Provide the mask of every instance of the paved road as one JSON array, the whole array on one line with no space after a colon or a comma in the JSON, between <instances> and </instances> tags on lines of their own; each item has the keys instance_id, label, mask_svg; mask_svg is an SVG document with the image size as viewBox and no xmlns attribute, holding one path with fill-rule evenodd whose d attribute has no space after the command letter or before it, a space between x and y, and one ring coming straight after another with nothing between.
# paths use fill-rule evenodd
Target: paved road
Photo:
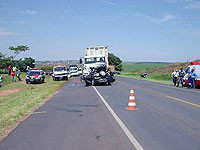
<instances>
[{"instance_id":1,"label":"paved road","mask_svg":"<svg viewBox=\"0 0 200 150\"><path fill-rule=\"evenodd\" d=\"M200 90L198 89L192 90L184 88L179 88L168 85L159 84L146 81L136 80L124 78L117 78L116 83L111 87L96 87L101 94L102 94L109 104L122 120L130 130L137 139L144 149L149 150L200 150ZM137 111L128 111L124 109L126 106L126 102L128 98L129 90L130 88L134 88L136 97L137 107L140 109Z\"/></svg>"},{"instance_id":2,"label":"paved road","mask_svg":"<svg viewBox=\"0 0 200 150\"><path fill-rule=\"evenodd\" d=\"M64 150L119 150L131 150L135 149L133 145L126 134L119 125L106 107L97 93L96 94L95 87L129 130L134 137L145 150L200 150L200 90L192 90L154 83L118 77L116 82L111 86L106 86L86 87L78 81L77 77L64 86L53 98L40 108L26 120L19 125L14 131L0 143L0 150L51 150L55 149ZM140 109L136 111L129 111L124 108L127 106L130 88L134 88L136 97L137 107Z\"/></svg>"}]
</instances>

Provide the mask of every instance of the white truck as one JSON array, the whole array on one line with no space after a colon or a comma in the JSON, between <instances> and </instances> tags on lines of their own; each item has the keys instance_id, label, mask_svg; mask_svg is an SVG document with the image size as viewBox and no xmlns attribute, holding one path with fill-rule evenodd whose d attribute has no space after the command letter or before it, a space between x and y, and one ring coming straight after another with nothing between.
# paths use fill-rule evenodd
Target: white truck
<instances>
[{"instance_id":1,"label":"white truck","mask_svg":"<svg viewBox=\"0 0 200 150\"><path fill-rule=\"evenodd\" d=\"M91 46L93 47L88 47L86 48L84 57L81 60L80 58L80 62L82 65L82 71L83 76L85 76L89 74L91 70L91 68L100 67L98 66L106 65L107 68L109 64L108 61L108 46Z\"/></svg>"},{"instance_id":2,"label":"white truck","mask_svg":"<svg viewBox=\"0 0 200 150\"><path fill-rule=\"evenodd\" d=\"M69 74L68 70L67 72L67 67L63 65L57 65L53 67L53 72L52 76L53 80L57 80L55 81L60 80L68 80Z\"/></svg>"},{"instance_id":3,"label":"white truck","mask_svg":"<svg viewBox=\"0 0 200 150\"><path fill-rule=\"evenodd\" d=\"M82 65L82 74L81 78L82 82L84 79L86 86L92 85L96 85L99 84L101 85L106 84L111 85L111 83L115 81L114 73L110 70L108 59L108 46L95 46L91 47L88 47L86 48L84 57L81 60L80 58L80 62Z\"/></svg>"}]
</instances>

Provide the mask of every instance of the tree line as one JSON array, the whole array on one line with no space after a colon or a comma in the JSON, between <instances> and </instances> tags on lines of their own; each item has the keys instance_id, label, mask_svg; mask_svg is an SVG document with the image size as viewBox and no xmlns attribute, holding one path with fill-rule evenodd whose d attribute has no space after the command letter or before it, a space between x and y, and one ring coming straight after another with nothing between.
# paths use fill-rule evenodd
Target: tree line
<instances>
[{"instance_id":1,"label":"tree line","mask_svg":"<svg viewBox=\"0 0 200 150\"><path fill-rule=\"evenodd\" d=\"M6 73L6 71L9 65L14 66L21 70L22 71L26 71L27 66L32 67L30 68L34 68L35 66L35 59L31 58L32 57L27 57L23 59L21 58L17 60L18 59L15 59L17 55L18 55L22 52L24 52L30 49L29 48L27 45L22 45L18 46L15 47L11 46L8 49L12 51L13 51L13 55L9 56L5 56L7 55L0 52L0 69L4 69Z\"/></svg>"}]
</instances>

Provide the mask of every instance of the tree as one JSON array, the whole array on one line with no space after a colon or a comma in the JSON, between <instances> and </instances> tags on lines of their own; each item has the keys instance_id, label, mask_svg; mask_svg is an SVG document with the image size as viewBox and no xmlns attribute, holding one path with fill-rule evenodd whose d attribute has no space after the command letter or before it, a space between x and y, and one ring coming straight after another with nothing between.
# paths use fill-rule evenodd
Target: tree
<instances>
[{"instance_id":1,"label":"tree","mask_svg":"<svg viewBox=\"0 0 200 150\"><path fill-rule=\"evenodd\" d=\"M30 57L26 58L24 58L24 61L23 61L25 65L30 67L33 68L35 67L35 59L34 59Z\"/></svg>"},{"instance_id":2,"label":"tree","mask_svg":"<svg viewBox=\"0 0 200 150\"><path fill-rule=\"evenodd\" d=\"M20 45L22 46L19 46L15 47L11 46L8 48L12 51L14 51L14 55L13 58L15 58L19 53L24 52L30 49L29 48L27 45Z\"/></svg>"},{"instance_id":3,"label":"tree","mask_svg":"<svg viewBox=\"0 0 200 150\"><path fill-rule=\"evenodd\" d=\"M122 60L118 57L113 54L114 53L109 53L108 55L109 59L109 63L110 65L114 65L115 66L115 70L118 71L122 71Z\"/></svg>"}]
</instances>

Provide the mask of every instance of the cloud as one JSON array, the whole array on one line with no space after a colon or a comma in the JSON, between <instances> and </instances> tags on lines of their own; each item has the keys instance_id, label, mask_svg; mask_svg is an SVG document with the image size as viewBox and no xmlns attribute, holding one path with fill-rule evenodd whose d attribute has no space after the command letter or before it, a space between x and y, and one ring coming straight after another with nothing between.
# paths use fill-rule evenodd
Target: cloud
<instances>
[{"instance_id":1,"label":"cloud","mask_svg":"<svg viewBox=\"0 0 200 150\"><path fill-rule=\"evenodd\" d=\"M26 14L35 15L37 12L34 10L28 10L24 11Z\"/></svg>"},{"instance_id":2,"label":"cloud","mask_svg":"<svg viewBox=\"0 0 200 150\"><path fill-rule=\"evenodd\" d=\"M109 1L104 0L100 0L100 2L110 5L115 6L115 7L118 6L117 4Z\"/></svg>"},{"instance_id":3,"label":"cloud","mask_svg":"<svg viewBox=\"0 0 200 150\"><path fill-rule=\"evenodd\" d=\"M167 14L163 17L159 19L155 18L152 17L144 14L138 13L136 14L135 15L135 16L142 17L143 17L152 22L159 23L163 22L167 22L176 18L175 17L174 15Z\"/></svg>"},{"instance_id":4,"label":"cloud","mask_svg":"<svg viewBox=\"0 0 200 150\"><path fill-rule=\"evenodd\" d=\"M5 31L3 28L0 28L0 37L9 36L13 36L20 35L18 33L10 32Z\"/></svg>"},{"instance_id":5,"label":"cloud","mask_svg":"<svg viewBox=\"0 0 200 150\"><path fill-rule=\"evenodd\" d=\"M196 9L200 9L200 1L198 0L165 0L169 3L175 3L173 4L177 3L181 4L185 7L184 8Z\"/></svg>"},{"instance_id":6,"label":"cloud","mask_svg":"<svg viewBox=\"0 0 200 150\"><path fill-rule=\"evenodd\" d=\"M200 9L200 1L194 1L196 2L187 3L189 4L185 5L186 8L199 9Z\"/></svg>"}]
</instances>

